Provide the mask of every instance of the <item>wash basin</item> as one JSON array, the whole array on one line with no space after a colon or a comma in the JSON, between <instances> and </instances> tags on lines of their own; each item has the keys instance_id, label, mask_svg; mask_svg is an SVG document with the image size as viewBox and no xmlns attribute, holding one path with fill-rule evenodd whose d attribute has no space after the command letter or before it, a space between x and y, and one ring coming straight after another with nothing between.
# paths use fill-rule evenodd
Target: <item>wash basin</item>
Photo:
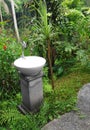
<instances>
[{"instance_id":1,"label":"wash basin","mask_svg":"<svg viewBox=\"0 0 90 130\"><path fill-rule=\"evenodd\" d=\"M27 76L33 76L38 74L42 69L46 62L46 61L43 57L35 56L23 56L25 57L21 57L17 59L14 61L14 65L17 69L19 71L23 74Z\"/></svg>"}]
</instances>

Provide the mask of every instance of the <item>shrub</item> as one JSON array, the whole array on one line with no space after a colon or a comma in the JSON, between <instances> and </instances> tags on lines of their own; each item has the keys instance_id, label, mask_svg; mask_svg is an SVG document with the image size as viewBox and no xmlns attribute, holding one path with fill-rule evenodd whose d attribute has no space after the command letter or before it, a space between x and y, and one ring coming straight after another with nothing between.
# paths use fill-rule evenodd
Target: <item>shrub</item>
<instances>
[{"instance_id":1,"label":"shrub","mask_svg":"<svg viewBox=\"0 0 90 130\"><path fill-rule=\"evenodd\" d=\"M9 97L12 93L12 95L15 94L18 89L18 72L17 74L16 70L13 65L14 60L18 57L19 53L18 55L18 52L16 52L17 48L15 48L16 44L15 43L13 44L7 44L3 45L0 51L0 74L1 72L0 81L0 87L1 91L0 95L3 99L3 97L6 98L3 96L7 96L7 98L9 94Z\"/></svg>"}]
</instances>

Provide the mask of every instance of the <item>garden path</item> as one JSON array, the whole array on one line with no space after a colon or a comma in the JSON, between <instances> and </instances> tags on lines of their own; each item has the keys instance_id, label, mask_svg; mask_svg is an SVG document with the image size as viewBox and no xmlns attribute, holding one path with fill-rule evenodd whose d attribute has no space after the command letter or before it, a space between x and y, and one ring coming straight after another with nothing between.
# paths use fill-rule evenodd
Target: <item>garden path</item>
<instances>
[{"instance_id":1,"label":"garden path","mask_svg":"<svg viewBox=\"0 0 90 130\"><path fill-rule=\"evenodd\" d=\"M76 111L74 111L67 113L63 115L62 115L60 119L55 119L49 123L44 126L41 130L90 130L90 83L89 83L85 85L80 89L80 90L78 94L77 100L78 98L76 108L77 108Z\"/></svg>"}]
</instances>

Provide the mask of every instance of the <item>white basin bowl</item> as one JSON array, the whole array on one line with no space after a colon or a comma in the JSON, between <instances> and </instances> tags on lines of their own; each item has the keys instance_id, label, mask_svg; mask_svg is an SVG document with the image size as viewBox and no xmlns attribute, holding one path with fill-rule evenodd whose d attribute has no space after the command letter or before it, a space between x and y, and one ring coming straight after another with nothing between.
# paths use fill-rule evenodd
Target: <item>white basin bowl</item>
<instances>
[{"instance_id":1,"label":"white basin bowl","mask_svg":"<svg viewBox=\"0 0 90 130\"><path fill-rule=\"evenodd\" d=\"M17 69L19 71L23 74L27 76L33 76L38 74L42 69L46 62L47 61L43 58L38 56L25 56L23 59L22 57L17 59L14 61L14 65Z\"/></svg>"}]
</instances>

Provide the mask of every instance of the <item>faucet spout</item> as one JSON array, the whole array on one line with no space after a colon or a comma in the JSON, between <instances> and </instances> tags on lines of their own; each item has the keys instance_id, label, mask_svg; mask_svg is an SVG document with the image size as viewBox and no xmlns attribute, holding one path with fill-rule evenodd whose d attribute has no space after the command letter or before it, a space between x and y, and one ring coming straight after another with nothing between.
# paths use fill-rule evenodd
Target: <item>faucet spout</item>
<instances>
[{"instance_id":1,"label":"faucet spout","mask_svg":"<svg viewBox=\"0 0 90 130\"><path fill-rule=\"evenodd\" d=\"M22 56L20 57L24 58L24 50L26 47L26 42L24 41L21 42L22 48Z\"/></svg>"}]
</instances>

